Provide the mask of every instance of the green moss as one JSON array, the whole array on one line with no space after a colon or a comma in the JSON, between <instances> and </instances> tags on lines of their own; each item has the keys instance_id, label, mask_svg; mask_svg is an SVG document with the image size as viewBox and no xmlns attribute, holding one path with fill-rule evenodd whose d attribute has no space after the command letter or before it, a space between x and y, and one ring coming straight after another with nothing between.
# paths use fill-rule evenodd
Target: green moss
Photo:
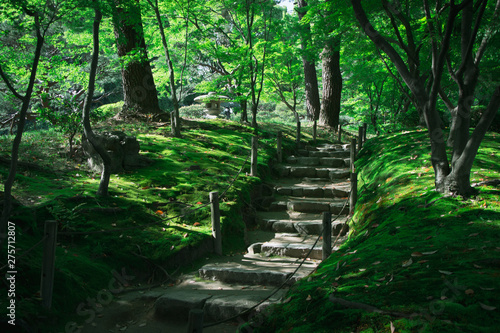
<instances>
[{"instance_id":1,"label":"green moss","mask_svg":"<svg viewBox=\"0 0 500 333\"><path fill-rule=\"evenodd\" d=\"M307 331L328 332L374 331L389 332L391 321L397 332L493 332L500 327L500 321L497 315L500 293L498 254L500 241L500 194L494 186L480 186L478 194L470 199L443 196L433 190L433 172L430 164L427 134L422 131L411 131L377 138L367 141L355 165L359 173L359 194L356 212L350 222L350 236L342 248L321 264L317 271L307 280L300 281L289 293L290 302L273 308L271 314L256 331L261 332L303 332ZM476 159L471 177L473 182L499 178L500 157L498 150L500 139L497 134L491 133L486 136ZM329 295L355 302L369 304L386 311L403 313L412 318L404 319L393 316L371 313L361 310L344 308L329 301Z\"/></svg>"}]
</instances>

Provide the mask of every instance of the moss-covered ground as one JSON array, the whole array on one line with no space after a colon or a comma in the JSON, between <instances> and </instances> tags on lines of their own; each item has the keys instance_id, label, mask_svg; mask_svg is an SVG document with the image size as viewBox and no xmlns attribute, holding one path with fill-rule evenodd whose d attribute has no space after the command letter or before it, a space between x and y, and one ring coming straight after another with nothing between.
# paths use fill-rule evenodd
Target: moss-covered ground
<instances>
[{"instance_id":1,"label":"moss-covered ground","mask_svg":"<svg viewBox=\"0 0 500 333\"><path fill-rule=\"evenodd\" d=\"M215 190L224 195L220 200L224 254L244 251L244 216L248 213L253 186L270 176L270 166L276 154L276 138L278 129L284 132L284 150L291 150L295 145L295 128L288 126L262 123L259 129L258 177L249 177L250 165L249 154L253 128L234 122L219 120L183 121L182 138L171 137L169 126L158 124L124 123L110 121L96 130L119 130L140 139L141 154L152 159L148 167L113 175L109 187L110 197L95 197L100 175L90 170L85 161L69 158L63 153L66 141L60 134L52 130L25 132L21 146L18 173L13 190L15 201L11 219L16 225L16 312L18 324L23 320L39 327L41 332L73 331L74 327L65 325L73 321L77 323L88 318L94 298L101 304L107 304L110 295L104 290L114 290L123 285L134 288L154 283L169 283L167 275L190 264L179 265L179 260L172 260L178 252L190 247L196 247L211 237L209 193ZM40 305L40 279L43 230L45 220L58 220L54 297L51 311L44 311ZM12 136L0 136L0 145L0 179L2 187L7 175ZM0 304L2 318L6 318L7 284L2 284ZM7 271L5 255L1 260L2 274ZM311 136L304 132L304 140L310 140ZM5 247L1 253L8 253Z\"/></svg>"},{"instance_id":2,"label":"moss-covered ground","mask_svg":"<svg viewBox=\"0 0 500 333\"><path fill-rule=\"evenodd\" d=\"M314 274L296 284L290 291L284 304L272 308L270 313L253 324L254 332L499 332L500 325L500 189L488 181L500 179L500 135L492 133L487 135L477 155L471 177L478 191L477 195L467 199L438 194L434 189L434 178L430 160L430 149L426 131L417 130L374 138L368 141L360 153L356 165L359 176L359 197L355 213L350 223L351 230L349 239L341 249L321 264ZM351 308L330 301L331 297L351 302Z\"/></svg>"}]
</instances>

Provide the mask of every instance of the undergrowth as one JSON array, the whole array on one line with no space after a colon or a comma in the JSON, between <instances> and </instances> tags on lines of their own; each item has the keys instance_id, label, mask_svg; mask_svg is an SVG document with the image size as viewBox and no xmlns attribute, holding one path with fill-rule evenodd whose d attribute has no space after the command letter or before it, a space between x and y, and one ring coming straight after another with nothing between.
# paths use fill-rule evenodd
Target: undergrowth
<instances>
[{"instance_id":1,"label":"undergrowth","mask_svg":"<svg viewBox=\"0 0 500 333\"><path fill-rule=\"evenodd\" d=\"M500 325L499 306L500 298L500 192L497 185L487 182L500 178L499 135L494 133L487 134L476 158L471 178L478 191L477 195L467 199L442 195L434 190L434 178L429 155L430 149L426 132L418 130L383 136L367 141L355 165L359 174L359 196L356 211L350 223L350 236L342 248L321 264L315 273L292 288L283 303L271 308L269 313L254 324L254 332L497 332ZM338 299L352 302L353 308L340 305ZM382 312L367 311L367 305L374 307Z\"/></svg>"},{"instance_id":2,"label":"undergrowth","mask_svg":"<svg viewBox=\"0 0 500 333\"><path fill-rule=\"evenodd\" d=\"M290 151L295 145L295 130L290 126L261 124L259 131L258 170L260 177L249 177L250 162L248 158L253 128L234 122L219 120L194 121L184 120L181 139L172 137L168 126L155 124L108 122L100 125L97 131L118 130L137 137L140 142L142 154L152 160L148 167L112 175L109 187L109 197L95 197L100 176L89 169L83 158L68 157L64 150L65 138L55 131L51 130L24 133L20 151L20 163L13 191L15 199L11 220L16 223L16 270L16 310L18 323L26 322L44 332L70 331L92 315L91 300L101 297L105 302L105 290L113 290L112 286L136 287L150 283L169 283L167 274L179 269L179 260L172 260L176 254L191 248L196 248L211 241L209 192L216 191L224 195L220 201L224 254L245 251L244 235L245 223L242 213L251 202L252 187L270 175L270 164L276 155L276 137L278 129L284 131L284 149ZM56 220L58 224L54 296L51 311L43 310L40 305L40 274L43 248L38 243L43 237L45 220ZM0 164L0 178L2 185L7 176L12 136L1 136L0 141L0 155L4 162ZM1 315L6 318L7 299L0 298ZM8 286L3 284L1 293L6 295ZM6 271L4 257L1 261L2 272ZM312 137L304 132L304 139L308 140Z\"/></svg>"}]
</instances>

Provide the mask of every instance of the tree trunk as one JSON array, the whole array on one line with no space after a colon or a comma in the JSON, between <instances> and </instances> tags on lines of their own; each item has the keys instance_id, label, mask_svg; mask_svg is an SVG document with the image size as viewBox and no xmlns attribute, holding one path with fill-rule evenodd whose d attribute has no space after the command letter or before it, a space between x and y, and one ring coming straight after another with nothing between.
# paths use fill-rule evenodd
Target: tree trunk
<instances>
[{"instance_id":1,"label":"tree trunk","mask_svg":"<svg viewBox=\"0 0 500 333\"><path fill-rule=\"evenodd\" d=\"M241 108L241 112L240 121L242 123L248 123L248 111L247 109L248 103L246 99L240 101Z\"/></svg>"},{"instance_id":2,"label":"tree trunk","mask_svg":"<svg viewBox=\"0 0 500 333\"><path fill-rule=\"evenodd\" d=\"M323 78L323 104L322 102L319 118L319 124L333 128L337 128L339 123L339 119L341 104L342 78L340 67L340 38L338 37L328 43L325 47L322 54Z\"/></svg>"},{"instance_id":3,"label":"tree trunk","mask_svg":"<svg viewBox=\"0 0 500 333\"><path fill-rule=\"evenodd\" d=\"M44 43L44 38L41 34L40 27L40 23L38 13L34 13L36 32L36 40L37 42L34 54L33 63L31 70L29 82L24 96L19 95L10 84L6 77L2 76L6 80L6 84L12 89L16 97L21 98L22 102L17 129L16 135L13 142L11 156L11 163L8 176L4 184L4 200L2 213L0 223L0 245L2 244L6 236L7 226L11 211L12 203L12 187L14 183L17 170L17 166L19 154L19 148L23 133L26 120L26 116L30 103L41 54L42 47Z\"/></svg>"},{"instance_id":4,"label":"tree trunk","mask_svg":"<svg viewBox=\"0 0 500 333\"><path fill-rule=\"evenodd\" d=\"M171 96L174 109L174 113L172 118L171 127L171 132L174 137L181 137L180 129L181 125L180 121L179 108L179 104L175 82L175 76L174 71L173 64L171 60L170 54L160 13L158 4L158 0L153 4L152 0L148 0L149 5L153 8L157 21L164 51L169 71L169 77L171 92Z\"/></svg>"},{"instance_id":5,"label":"tree trunk","mask_svg":"<svg viewBox=\"0 0 500 333\"><path fill-rule=\"evenodd\" d=\"M99 53L99 26L102 19L102 15L99 9L95 8L95 17L93 25L93 52L90 70L87 94L84 105L82 118L85 137L91 144L101 157L103 164L103 170L101 174L101 178L98 190L96 195L103 196L107 196L111 171L111 157L102 145L99 144L96 136L91 127L90 120L90 109L95 87L95 81L97 69Z\"/></svg>"},{"instance_id":6,"label":"tree trunk","mask_svg":"<svg viewBox=\"0 0 500 333\"><path fill-rule=\"evenodd\" d=\"M302 49L303 53L302 57L304 70L305 92L306 104L306 108L309 119L315 120L319 118L321 104L320 103L319 91L317 78L317 74L314 61L307 56L307 40L309 39L310 31L310 26L306 25L304 33L301 37L302 41ZM298 0L297 5L299 9L308 6L305 0ZM298 11L299 21L305 16L305 12Z\"/></svg>"},{"instance_id":7,"label":"tree trunk","mask_svg":"<svg viewBox=\"0 0 500 333\"><path fill-rule=\"evenodd\" d=\"M131 0L119 0L113 14L113 21L118 55L122 61L122 70L121 68L123 86L124 104L121 114L124 118L131 117L137 117L142 118L149 115L156 117L163 111L159 108L157 93L149 61L147 54L139 2Z\"/></svg>"}]
</instances>

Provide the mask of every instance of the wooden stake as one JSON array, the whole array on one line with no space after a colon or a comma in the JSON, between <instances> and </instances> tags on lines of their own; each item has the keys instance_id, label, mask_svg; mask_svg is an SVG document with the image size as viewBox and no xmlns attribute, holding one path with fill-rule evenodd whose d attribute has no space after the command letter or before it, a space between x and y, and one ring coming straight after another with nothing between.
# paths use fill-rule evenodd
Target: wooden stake
<instances>
[{"instance_id":1,"label":"wooden stake","mask_svg":"<svg viewBox=\"0 0 500 333\"><path fill-rule=\"evenodd\" d=\"M350 204L349 202L350 208L350 214L352 215L354 214L355 206L357 202L357 172L351 172L350 180L351 182L351 189Z\"/></svg>"},{"instance_id":2,"label":"wooden stake","mask_svg":"<svg viewBox=\"0 0 500 333\"><path fill-rule=\"evenodd\" d=\"M44 231L44 236L46 237L44 243L44 252L42 265L41 280L41 284L40 291L41 289L42 306L47 309L50 309L52 301L54 280L55 258L56 245L57 235L57 221L50 220L45 222Z\"/></svg>"},{"instance_id":3,"label":"wooden stake","mask_svg":"<svg viewBox=\"0 0 500 333\"><path fill-rule=\"evenodd\" d=\"M356 138L352 138L351 140L350 149L350 164L351 172L353 172L356 158Z\"/></svg>"},{"instance_id":4,"label":"wooden stake","mask_svg":"<svg viewBox=\"0 0 500 333\"><path fill-rule=\"evenodd\" d=\"M219 255L222 255L222 241L220 221L220 216L219 201L218 192L210 192L211 213L212 229L212 234L214 241L214 252Z\"/></svg>"},{"instance_id":5,"label":"wooden stake","mask_svg":"<svg viewBox=\"0 0 500 333\"><path fill-rule=\"evenodd\" d=\"M203 321L204 311L201 309L191 309L189 313L188 326L188 328L187 333L202 333L203 331Z\"/></svg>"},{"instance_id":6,"label":"wooden stake","mask_svg":"<svg viewBox=\"0 0 500 333\"><path fill-rule=\"evenodd\" d=\"M331 239L332 231L331 216L332 216L331 212L323 212L323 218L322 222L323 228L323 234L322 255L322 260L324 260L328 258L331 254L332 250L332 246Z\"/></svg>"},{"instance_id":7,"label":"wooden stake","mask_svg":"<svg viewBox=\"0 0 500 333\"><path fill-rule=\"evenodd\" d=\"M257 156L258 138L255 136L252 137L251 146L252 144L251 151L251 168L250 175L256 177L257 175Z\"/></svg>"},{"instance_id":8,"label":"wooden stake","mask_svg":"<svg viewBox=\"0 0 500 333\"><path fill-rule=\"evenodd\" d=\"M277 142L277 157L278 163L282 163L282 131L278 131Z\"/></svg>"}]
</instances>

